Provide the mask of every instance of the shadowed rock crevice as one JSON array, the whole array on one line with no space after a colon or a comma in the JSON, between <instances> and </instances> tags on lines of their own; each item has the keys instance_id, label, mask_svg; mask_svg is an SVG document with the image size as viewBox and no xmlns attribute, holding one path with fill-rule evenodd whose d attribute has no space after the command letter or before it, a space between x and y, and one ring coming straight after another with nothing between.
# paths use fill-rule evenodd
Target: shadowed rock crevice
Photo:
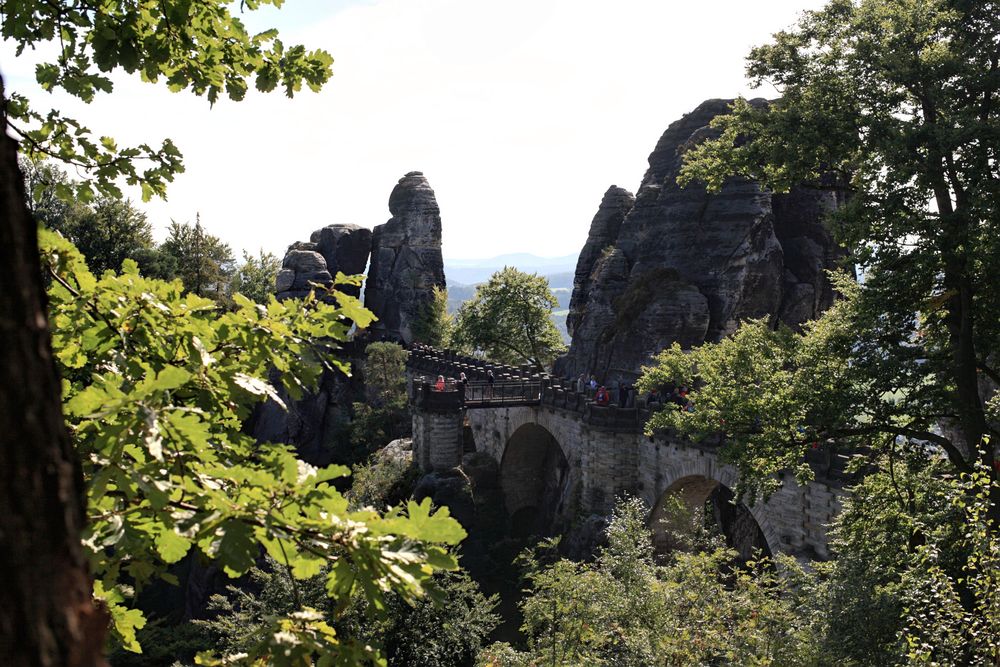
<instances>
[{"instance_id":1,"label":"shadowed rock crevice","mask_svg":"<svg viewBox=\"0 0 1000 667\"><path fill-rule=\"evenodd\" d=\"M616 186L611 186L604 195L598 211L591 224L587 241L579 256L574 277L574 288L567 317L567 328L571 336L584 315L586 303L584 296L591 292L592 275L599 260L606 254L613 250L625 217L635 204L635 198L630 192Z\"/></svg>"}]
</instances>

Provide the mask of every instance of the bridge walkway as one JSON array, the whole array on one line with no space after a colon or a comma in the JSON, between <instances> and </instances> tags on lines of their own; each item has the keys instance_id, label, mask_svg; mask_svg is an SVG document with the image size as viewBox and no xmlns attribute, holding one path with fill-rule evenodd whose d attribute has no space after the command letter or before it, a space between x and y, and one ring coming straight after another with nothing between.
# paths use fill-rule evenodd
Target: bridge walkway
<instances>
[{"instance_id":1,"label":"bridge walkway","mask_svg":"<svg viewBox=\"0 0 1000 667\"><path fill-rule=\"evenodd\" d=\"M641 433L652 414L665 406L661 403L652 408L640 397L632 407L596 405L589 391L578 392L574 381L539 373L528 365L514 366L496 363L446 350L416 344L411 346L407 366L416 376L413 383L411 399L416 407L437 412L446 412L465 409L491 409L522 406L538 406L574 414L575 418L594 429L619 433ZM848 472L850 454L821 447L807 452L804 460L812 466L818 477L842 488L854 475ZM716 450L723 442L721 437L690 444L701 449ZM458 391L456 379L463 371L469 380L463 398ZM446 391L440 392L430 389L439 374L446 378ZM492 390L486 381L487 371L492 371L495 379Z\"/></svg>"}]
</instances>

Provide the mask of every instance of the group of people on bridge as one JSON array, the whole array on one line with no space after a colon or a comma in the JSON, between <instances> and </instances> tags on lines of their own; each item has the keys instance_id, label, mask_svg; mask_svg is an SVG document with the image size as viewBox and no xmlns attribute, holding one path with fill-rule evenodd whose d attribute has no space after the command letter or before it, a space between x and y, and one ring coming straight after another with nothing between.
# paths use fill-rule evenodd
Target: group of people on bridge
<instances>
[{"instance_id":1,"label":"group of people on bridge","mask_svg":"<svg viewBox=\"0 0 1000 667\"><path fill-rule=\"evenodd\" d=\"M620 376L613 390L598 382L594 375L590 375L588 380L586 374L581 374L576 381L577 393L588 394L595 405L602 406L616 405L620 408L635 408L639 390ZM689 397L689 387L685 385L679 385L675 383L670 383L661 390L655 386L645 395L645 404L648 409L657 410L668 404L676 405L678 410L694 412L694 403Z\"/></svg>"},{"instance_id":2,"label":"group of people on bridge","mask_svg":"<svg viewBox=\"0 0 1000 667\"><path fill-rule=\"evenodd\" d=\"M451 378L446 379L444 375L438 375L435 383L431 386L431 390L436 392L453 391L457 391L463 404L465 401L466 393L470 382L465 372L460 372L457 379ZM495 376L492 370L487 370L485 374L485 379L481 384L485 384L485 388L483 392L484 398L491 398L493 395L493 388L496 381Z\"/></svg>"}]
</instances>

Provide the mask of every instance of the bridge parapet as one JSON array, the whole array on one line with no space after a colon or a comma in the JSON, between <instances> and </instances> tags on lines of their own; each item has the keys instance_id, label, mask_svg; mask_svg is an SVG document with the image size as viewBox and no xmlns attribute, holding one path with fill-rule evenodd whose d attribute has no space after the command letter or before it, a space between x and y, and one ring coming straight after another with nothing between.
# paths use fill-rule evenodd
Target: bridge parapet
<instances>
[{"instance_id":1,"label":"bridge parapet","mask_svg":"<svg viewBox=\"0 0 1000 667\"><path fill-rule=\"evenodd\" d=\"M414 343L407 364L412 373L425 373L433 378L440 374L447 378L446 392L432 392L424 379L416 378L411 395L416 410L459 413L465 408L499 408L517 406L536 406L565 414L590 430L643 438L644 426L658 409L674 409L671 404L649 406L643 397L636 398L631 407L596 405L589 390L579 392L575 381L540 374L529 367L498 364L479 358ZM805 460L813 468L817 481L839 489L845 488L854 479L847 469L851 454L835 451L821 442L806 452ZM689 442L685 445L715 454L723 442L722 438L710 438L697 443ZM470 381L466 397L460 394L453 381L463 371ZM661 432L649 437L650 442L678 443L676 434ZM493 371L495 383L491 388L484 383L489 370Z\"/></svg>"},{"instance_id":2,"label":"bridge parapet","mask_svg":"<svg viewBox=\"0 0 1000 667\"><path fill-rule=\"evenodd\" d=\"M409 357L406 365L413 370L434 375L443 375L454 379L463 371L470 380L486 380L487 371L492 371L496 380L521 380L544 377L528 365L518 366L497 363L449 350L443 350L420 344L414 344L409 349Z\"/></svg>"}]
</instances>

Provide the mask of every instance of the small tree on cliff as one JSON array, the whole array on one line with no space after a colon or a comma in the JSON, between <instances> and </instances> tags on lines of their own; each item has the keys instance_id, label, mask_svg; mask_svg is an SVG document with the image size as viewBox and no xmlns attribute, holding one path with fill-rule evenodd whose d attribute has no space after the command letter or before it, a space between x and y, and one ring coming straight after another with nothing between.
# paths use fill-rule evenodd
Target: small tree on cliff
<instances>
[{"instance_id":1,"label":"small tree on cliff","mask_svg":"<svg viewBox=\"0 0 1000 667\"><path fill-rule=\"evenodd\" d=\"M364 460L374 451L384 446L391 440L402 436L407 432L408 422L405 365L408 353L401 345L393 342L374 342L365 347L366 358L362 365L367 396L367 402L356 402L352 405L354 416L350 430L353 460Z\"/></svg>"},{"instance_id":2,"label":"small tree on cliff","mask_svg":"<svg viewBox=\"0 0 1000 667\"><path fill-rule=\"evenodd\" d=\"M448 293L445 288L435 285L432 289L432 298L424 306L419 318L414 322L413 329L414 341L437 347L448 347L451 342L452 332L454 324L453 319L448 312Z\"/></svg>"},{"instance_id":3,"label":"small tree on cliff","mask_svg":"<svg viewBox=\"0 0 1000 667\"><path fill-rule=\"evenodd\" d=\"M493 275L488 282L477 287L475 297L461 306L457 314L453 340L457 346L484 352L489 358L500 362L514 364L530 363L540 371L551 364L564 347L558 331L552 319L552 312L559 304L549 288L547 278L533 274L528 274L511 267L506 267Z\"/></svg>"}]
</instances>

